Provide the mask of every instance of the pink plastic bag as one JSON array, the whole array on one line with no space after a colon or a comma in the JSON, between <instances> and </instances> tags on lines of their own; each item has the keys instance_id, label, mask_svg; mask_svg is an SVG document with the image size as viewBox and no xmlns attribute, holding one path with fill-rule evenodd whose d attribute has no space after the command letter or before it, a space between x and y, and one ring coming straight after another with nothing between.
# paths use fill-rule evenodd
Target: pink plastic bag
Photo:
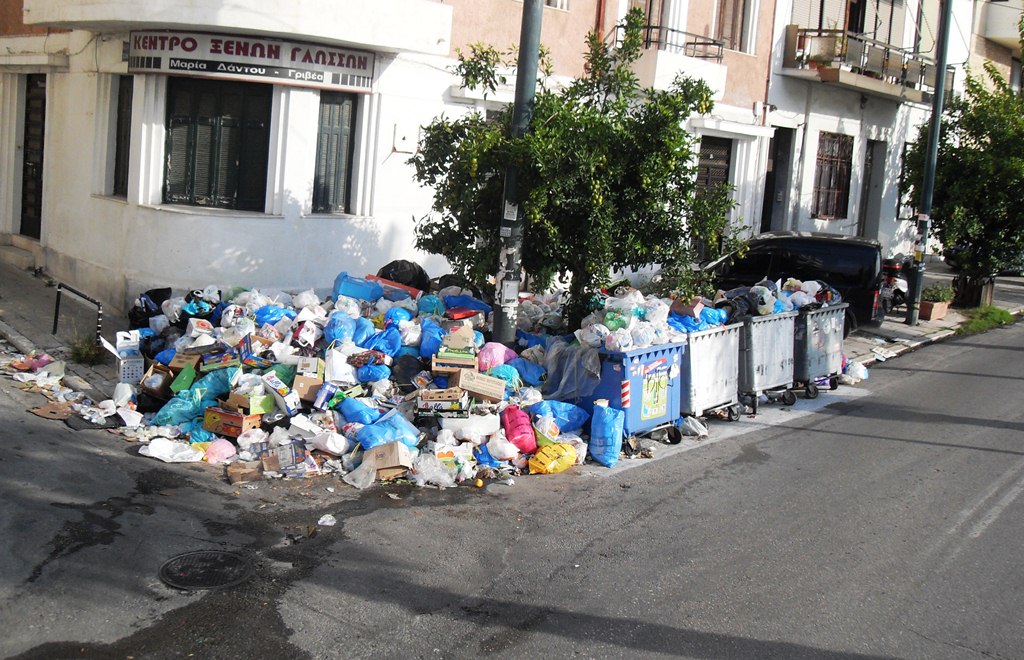
<instances>
[{"instance_id":1,"label":"pink plastic bag","mask_svg":"<svg viewBox=\"0 0 1024 660\"><path fill-rule=\"evenodd\" d=\"M479 368L481 372L485 372L493 367L502 365L518 356L513 350L500 343L494 342L488 342L479 350L478 357Z\"/></svg>"},{"instance_id":2,"label":"pink plastic bag","mask_svg":"<svg viewBox=\"0 0 1024 660\"><path fill-rule=\"evenodd\" d=\"M236 455L236 449L233 443L224 439L217 439L210 443L206 451L205 458L208 463L214 464L221 463Z\"/></svg>"},{"instance_id":3,"label":"pink plastic bag","mask_svg":"<svg viewBox=\"0 0 1024 660\"><path fill-rule=\"evenodd\" d=\"M513 444L524 454L533 454L537 449L536 437L528 414L515 405L509 405L501 414L502 425L507 439Z\"/></svg>"}]
</instances>

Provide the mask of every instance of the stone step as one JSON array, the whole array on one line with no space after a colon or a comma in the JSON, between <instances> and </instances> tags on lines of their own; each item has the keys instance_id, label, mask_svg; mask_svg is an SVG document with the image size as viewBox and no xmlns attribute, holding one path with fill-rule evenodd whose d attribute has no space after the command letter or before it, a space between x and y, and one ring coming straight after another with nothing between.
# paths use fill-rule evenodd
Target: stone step
<instances>
[{"instance_id":1,"label":"stone step","mask_svg":"<svg viewBox=\"0 0 1024 660\"><path fill-rule=\"evenodd\" d=\"M0 261L21 269L29 269L35 267L35 261L32 252L13 246L8 245L0 246Z\"/></svg>"}]
</instances>

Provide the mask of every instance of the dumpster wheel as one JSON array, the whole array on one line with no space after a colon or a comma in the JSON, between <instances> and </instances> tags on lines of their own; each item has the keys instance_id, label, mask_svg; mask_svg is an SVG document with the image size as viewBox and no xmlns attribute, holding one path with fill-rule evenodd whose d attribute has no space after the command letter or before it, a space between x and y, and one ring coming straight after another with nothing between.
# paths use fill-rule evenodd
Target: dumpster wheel
<instances>
[{"instance_id":1,"label":"dumpster wheel","mask_svg":"<svg viewBox=\"0 0 1024 660\"><path fill-rule=\"evenodd\" d=\"M819 393L819 390L816 384L812 382L808 382L805 387L805 395L807 399L816 399Z\"/></svg>"},{"instance_id":2,"label":"dumpster wheel","mask_svg":"<svg viewBox=\"0 0 1024 660\"><path fill-rule=\"evenodd\" d=\"M792 390L788 389L783 392L782 399L784 405L793 406L796 402L796 394ZM817 388L815 388L815 392L817 392Z\"/></svg>"},{"instance_id":3,"label":"dumpster wheel","mask_svg":"<svg viewBox=\"0 0 1024 660\"><path fill-rule=\"evenodd\" d=\"M838 376L833 376L829 378L829 386L830 390L834 390L838 389L839 384L839 380Z\"/></svg>"},{"instance_id":4,"label":"dumpster wheel","mask_svg":"<svg viewBox=\"0 0 1024 660\"><path fill-rule=\"evenodd\" d=\"M733 422L737 421L740 419L742 412L742 405L737 403L732 405L728 406L727 411L727 417L728 421Z\"/></svg>"}]
</instances>

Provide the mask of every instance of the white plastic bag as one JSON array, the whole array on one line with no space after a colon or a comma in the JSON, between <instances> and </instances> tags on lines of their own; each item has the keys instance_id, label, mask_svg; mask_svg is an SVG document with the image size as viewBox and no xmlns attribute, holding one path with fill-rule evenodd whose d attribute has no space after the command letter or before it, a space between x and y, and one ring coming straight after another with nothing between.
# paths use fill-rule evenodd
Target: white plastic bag
<instances>
[{"instance_id":1,"label":"white plastic bag","mask_svg":"<svg viewBox=\"0 0 1024 660\"><path fill-rule=\"evenodd\" d=\"M519 455L520 451L513 443L506 438L502 430L497 433L492 434L486 444L489 453L495 460L502 461L509 461L514 459Z\"/></svg>"},{"instance_id":2,"label":"white plastic bag","mask_svg":"<svg viewBox=\"0 0 1024 660\"><path fill-rule=\"evenodd\" d=\"M293 304L298 310L306 307L316 306L320 304L320 300L312 288L295 295L292 300Z\"/></svg>"}]
</instances>

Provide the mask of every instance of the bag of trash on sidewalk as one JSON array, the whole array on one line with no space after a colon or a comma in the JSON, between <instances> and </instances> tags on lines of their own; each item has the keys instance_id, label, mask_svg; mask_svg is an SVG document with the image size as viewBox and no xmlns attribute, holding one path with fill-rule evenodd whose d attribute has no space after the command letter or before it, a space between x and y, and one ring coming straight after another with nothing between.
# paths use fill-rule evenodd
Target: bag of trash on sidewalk
<instances>
[{"instance_id":1,"label":"bag of trash on sidewalk","mask_svg":"<svg viewBox=\"0 0 1024 660\"><path fill-rule=\"evenodd\" d=\"M529 470L531 474L555 474L563 471L574 465L577 457L575 448L571 444L558 443L538 448L540 449L529 459Z\"/></svg>"},{"instance_id":2,"label":"bag of trash on sidewalk","mask_svg":"<svg viewBox=\"0 0 1024 660\"><path fill-rule=\"evenodd\" d=\"M618 462L622 447L624 420L625 416L624 411L609 407L606 399L595 402L593 414L591 421L591 433L588 451L595 461L604 466L611 468Z\"/></svg>"}]
</instances>

